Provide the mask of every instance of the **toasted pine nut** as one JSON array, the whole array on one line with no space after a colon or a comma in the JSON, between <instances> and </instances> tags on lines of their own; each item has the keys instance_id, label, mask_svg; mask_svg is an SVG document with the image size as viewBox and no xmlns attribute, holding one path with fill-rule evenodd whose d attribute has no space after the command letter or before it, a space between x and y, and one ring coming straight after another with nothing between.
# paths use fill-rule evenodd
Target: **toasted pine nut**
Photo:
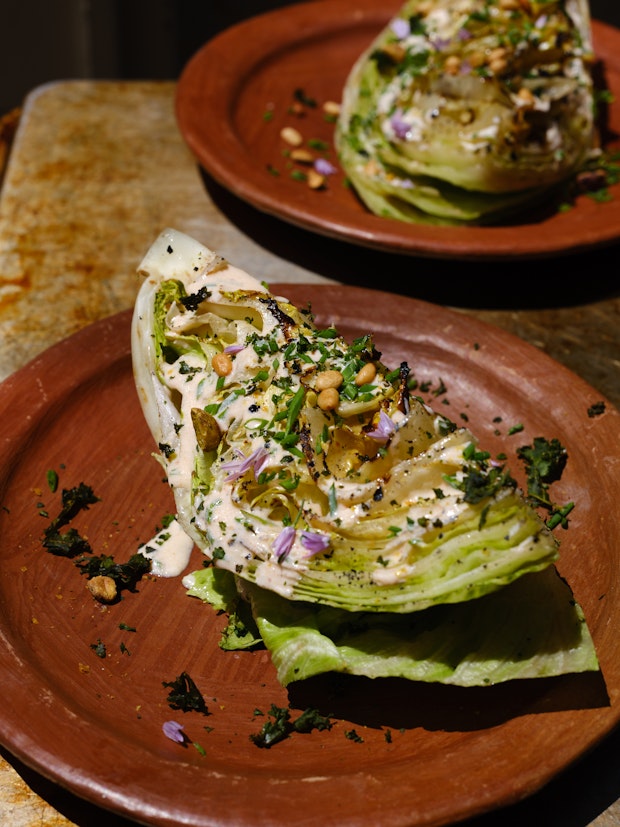
<instances>
[{"instance_id":1,"label":"toasted pine nut","mask_svg":"<svg viewBox=\"0 0 620 827\"><path fill-rule=\"evenodd\" d=\"M500 46L493 49L489 52L488 57L490 63L496 60L504 59L507 57L508 51L506 48Z\"/></svg>"},{"instance_id":2,"label":"toasted pine nut","mask_svg":"<svg viewBox=\"0 0 620 827\"><path fill-rule=\"evenodd\" d=\"M324 114L336 116L340 113L340 103L333 101L326 101L323 105L323 111L326 113Z\"/></svg>"},{"instance_id":3,"label":"toasted pine nut","mask_svg":"<svg viewBox=\"0 0 620 827\"><path fill-rule=\"evenodd\" d=\"M518 10L521 6L519 0L499 0L499 7L503 10L507 11L511 11Z\"/></svg>"},{"instance_id":4,"label":"toasted pine nut","mask_svg":"<svg viewBox=\"0 0 620 827\"><path fill-rule=\"evenodd\" d=\"M368 362L360 369L355 378L355 383L358 387L372 382L376 375L376 368L374 364L370 362Z\"/></svg>"},{"instance_id":5,"label":"toasted pine nut","mask_svg":"<svg viewBox=\"0 0 620 827\"><path fill-rule=\"evenodd\" d=\"M96 575L87 581L87 586L93 597L97 600L104 603L109 603L115 600L117 596L117 586L115 580L111 577L107 575Z\"/></svg>"},{"instance_id":6,"label":"toasted pine nut","mask_svg":"<svg viewBox=\"0 0 620 827\"><path fill-rule=\"evenodd\" d=\"M290 158L296 162L308 164L312 164L314 160L313 154L309 151L301 148L297 148L292 150L290 154Z\"/></svg>"},{"instance_id":7,"label":"toasted pine nut","mask_svg":"<svg viewBox=\"0 0 620 827\"><path fill-rule=\"evenodd\" d=\"M522 105L533 106L535 102L535 98L532 92L526 87L522 87L517 93L517 97Z\"/></svg>"},{"instance_id":8,"label":"toasted pine nut","mask_svg":"<svg viewBox=\"0 0 620 827\"><path fill-rule=\"evenodd\" d=\"M343 376L338 370L326 370L318 374L315 384L315 388L320 391L330 388L339 388L343 382Z\"/></svg>"},{"instance_id":9,"label":"toasted pine nut","mask_svg":"<svg viewBox=\"0 0 620 827\"><path fill-rule=\"evenodd\" d=\"M292 127L284 127L280 133L281 138L287 143L292 146L297 147L301 145L303 141L302 135L298 130Z\"/></svg>"},{"instance_id":10,"label":"toasted pine nut","mask_svg":"<svg viewBox=\"0 0 620 827\"><path fill-rule=\"evenodd\" d=\"M312 168L308 173L307 177L307 181L309 188L314 190L322 188L325 184L325 176L317 172Z\"/></svg>"},{"instance_id":11,"label":"toasted pine nut","mask_svg":"<svg viewBox=\"0 0 620 827\"><path fill-rule=\"evenodd\" d=\"M444 66L445 70L448 74L455 75L458 73L461 66L461 59L456 55L451 55L446 58Z\"/></svg>"},{"instance_id":12,"label":"toasted pine nut","mask_svg":"<svg viewBox=\"0 0 620 827\"><path fill-rule=\"evenodd\" d=\"M216 353L212 359L212 365L213 369L217 375L222 377L230 374L233 366L231 356L226 353Z\"/></svg>"},{"instance_id":13,"label":"toasted pine nut","mask_svg":"<svg viewBox=\"0 0 620 827\"><path fill-rule=\"evenodd\" d=\"M337 389L333 387L329 387L320 392L317 398L318 407L322 410L327 411L334 410L338 407L339 401L339 395Z\"/></svg>"},{"instance_id":14,"label":"toasted pine nut","mask_svg":"<svg viewBox=\"0 0 620 827\"><path fill-rule=\"evenodd\" d=\"M489 68L495 75L500 74L506 70L508 63L506 59L502 58L497 58L489 61Z\"/></svg>"}]
</instances>

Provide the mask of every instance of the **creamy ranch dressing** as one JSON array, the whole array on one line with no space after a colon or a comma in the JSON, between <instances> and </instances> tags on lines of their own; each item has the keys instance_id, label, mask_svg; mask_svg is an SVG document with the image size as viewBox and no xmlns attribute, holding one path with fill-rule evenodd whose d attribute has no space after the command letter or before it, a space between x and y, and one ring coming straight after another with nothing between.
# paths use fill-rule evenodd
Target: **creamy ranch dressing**
<instances>
[{"instance_id":1,"label":"creamy ranch dressing","mask_svg":"<svg viewBox=\"0 0 620 827\"><path fill-rule=\"evenodd\" d=\"M162 529L147 543L138 549L141 554L151 561L151 572L155 575L166 578L179 576L188 566L194 542L185 532L175 518L167 528Z\"/></svg>"}]
</instances>

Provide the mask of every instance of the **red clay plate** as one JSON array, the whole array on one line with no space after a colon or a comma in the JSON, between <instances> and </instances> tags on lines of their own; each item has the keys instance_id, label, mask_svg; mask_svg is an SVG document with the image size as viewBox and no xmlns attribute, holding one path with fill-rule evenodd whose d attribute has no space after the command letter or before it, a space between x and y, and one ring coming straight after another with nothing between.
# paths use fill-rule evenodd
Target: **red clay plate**
<instances>
[{"instance_id":1,"label":"red clay plate","mask_svg":"<svg viewBox=\"0 0 620 827\"><path fill-rule=\"evenodd\" d=\"M336 324L348 338L372 331L389 365L407 358L418 379L445 383L447 394L428 398L457 421L462 413L493 453L505 446L510 454L537 435L559 438L569 452L568 470L552 490L558 501L577 502L562 540L561 570L584 608L603 672L470 690L402 681L322 678L283 690L265 651L228 653L217 647L223 619L195 599L188 598L179 580L146 578L118 604L104 607L94 602L76 565L41 548L42 533L59 509L61 489L87 483L101 500L70 523L89 540L94 554L108 553L121 563L149 538L173 505L136 398L129 351L129 311L97 323L50 349L0 385L2 444L0 545L0 742L22 762L90 802L148 825L211 827L290 827L291 823L347 827L412 827L448 824L522 799L542 786L609 733L620 717L620 662L617 656L617 631L620 626L619 478L620 414L610 404L595 418L586 411L602 399L596 391L538 350L507 333L462 314L409 298L345 286L282 285L273 288L302 306L311 301L320 325ZM252 742L272 704L302 710L311 705L336 719L332 730L298 734L266 750ZM162 682L171 681L187 670L204 695L210 714L173 712ZM183 747L165 738L161 725L170 718L182 722L189 737L204 748ZM61 484L54 494L45 480L48 469L57 470ZM507 430L523 422L524 432L508 438ZM103 642L108 655L101 659L92 647Z\"/></svg>"},{"instance_id":2,"label":"red clay plate","mask_svg":"<svg viewBox=\"0 0 620 827\"><path fill-rule=\"evenodd\" d=\"M328 179L327 189L317 192L293 177L283 156L282 126L294 126L307 138L319 139L331 148L326 157L337 164L333 141L333 124L326 121L319 105L326 101L339 101L346 77L354 62L402 4L393 0L382 3L372 0L322 0L294 5L248 19L216 36L194 55L182 72L177 86L176 113L181 133L196 158L215 181L260 210L311 231L374 248L423 256L499 260L512 257L543 257L562 252L579 251L615 242L620 237L620 186L613 186L614 200L603 205L584 195L570 212L525 216L521 223L494 227L436 227L410 224L373 215L358 200L340 172ZM609 131L616 142L620 126L620 32L613 27L593 21L594 49L603 66L605 79L616 99L609 109ZM301 118L288 113L297 88L320 104Z\"/></svg>"}]
</instances>

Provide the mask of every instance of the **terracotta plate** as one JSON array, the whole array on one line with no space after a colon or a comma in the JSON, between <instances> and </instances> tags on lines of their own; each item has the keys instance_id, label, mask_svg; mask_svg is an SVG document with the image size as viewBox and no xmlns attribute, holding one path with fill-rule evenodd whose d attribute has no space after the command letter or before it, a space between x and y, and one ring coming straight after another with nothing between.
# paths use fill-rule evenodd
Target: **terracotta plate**
<instances>
[{"instance_id":1,"label":"terracotta plate","mask_svg":"<svg viewBox=\"0 0 620 827\"><path fill-rule=\"evenodd\" d=\"M332 147L333 125L325 120L320 106L325 101L338 101L347 75L355 60L402 4L392 1L381 3L374 0L330 0L326 2L301 3L249 19L216 36L198 51L186 66L179 79L176 102L177 120L185 141L205 170L220 184L254 207L311 231L366 246L420 256L501 259L516 256L539 257L613 243L620 235L620 187L613 187L616 199L602 205L583 195L572 211L525 217L521 223L497 227L436 227L412 225L370 214L344 182L341 171L328 179L328 189L317 192L293 177L284 156L280 128L293 125L306 139L315 138ZM596 51L616 101L610 108L610 132L616 139L620 126L620 31L595 21L593 27ZM300 119L288 112L298 88L320 105ZM333 147L326 157L337 164Z\"/></svg>"},{"instance_id":2,"label":"terracotta plate","mask_svg":"<svg viewBox=\"0 0 620 827\"><path fill-rule=\"evenodd\" d=\"M620 662L617 656L617 630L620 626L619 476L620 414L609 404L595 417L587 410L602 400L596 391L536 349L506 333L461 314L408 298L344 286L282 285L277 289L299 305L311 301L320 325L336 324L348 338L372 330L388 364L407 358L416 376L437 388L441 377L448 393L427 398L458 420L463 413L493 453L505 446L509 454L538 435L559 438L569 451L568 469L553 490L557 501L578 503L562 541L561 570L583 606L600 658L602 673L468 690L402 681L322 678L283 690L265 652L223 652L218 645L223 619L198 601L187 597L179 579L146 578L118 604L103 608L93 600L75 563L42 549L41 536L60 508L60 491L86 482L101 500L70 522L89 541L94 554L109 554L122 563L148 539L173 506L135 395L129 349L129 312L101 321L52 348L0 385L3 460L0 475L0 613L0 742L24 763L90 802L150 825L289 827L291 822L349 827L412 827L445 824L516 801L538 789L604 737L620 719ZM295 735L269 749L258 748L250 737L261 729L272 703L299 711L311 706L335 717L332 730ZM205 696L210 715L171 711L165 686L186 670ZM161 725L172 718L184 724L188 736L205 751L166 739ZM47 482L47 471L58 472L61 484L54 494ZM516 437L506 433L517 422L525 427Z\"/></svg>"}]
</instances>

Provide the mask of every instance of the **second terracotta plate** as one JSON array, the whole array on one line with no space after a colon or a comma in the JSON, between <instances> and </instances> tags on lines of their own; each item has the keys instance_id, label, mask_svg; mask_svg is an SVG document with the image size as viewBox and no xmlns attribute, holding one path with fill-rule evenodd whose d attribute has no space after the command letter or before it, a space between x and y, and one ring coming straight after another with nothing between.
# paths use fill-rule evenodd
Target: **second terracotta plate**
<instances>
[{"instance_id":1,"label":"second terracotta plate","mask_svg":"<svg viewBox=\"0 0 620 827\"><path fill-rule=\"evenodd\" d=\"M616 641L620 621L619 478L620 414L591 387L538 350L503 331L456 312L395 295L336 285L273 285L301 307L311 302L320 326L336 325L348 339L372 331L387 365L407 359L415 376L429 384L428 399L457 422L463 416L493 454L504 448L513 462L516 449L538 435L559 438L570 454L567 470L552 490L558 502L575 501L569 529L561 532L560 569L583 607L600 658L601 673L467 689L405 681L323 677L283 690L266 651L224 652L217 646L224 619L186 593L179 580L146 577L120 603L106 607L95 603L73 561L44 550L41 536L60 508L61 489L89 484L100 499L70 521L97 553L125 562L174 507L135 393L129 348L129 312L101 321L49 350L0 385L0 416L3 460L0 472L0 742L22 762L89 802L144 824L171 827L290 827L291 823L346 827L438 827L521 800L546 784L609 733L620 720L620 663ZM298 712L310 706L334 717L333 729L294 735L269 749L258 748L250 738L261 729L272 704ZM172 711L163 683L172 681L186 670L204 694L209 715ZM188 736L205 751L166 739L161 725L171 718L183 723ZM49 488L48 470L59 473L58 491ZM524 430L510 437L508 431L520 422ZM201 566L202 556L195 551L191 566ZM447 390L435 397L441 381Z\"/></svg>"},{"instance_id":2,"label":"second terracotta plate","mask_svg":"<svg viewBox=\"0 0 620 827\"><path fill-rule=\"evenodd\" d=\"M438 227L413 225L372 215L348 188L341 171L328 179L327 189L316 192L295 177L283 157L282 126L293 126L305 136L331 148L324 155L337 166L333 142L333 124L323 118L321 103L339 100L348 73L356 59L402 5L394 0L322 0L290 6L248 19L213 38L190 60L179 78L175 108L181 133L200 164L220 184L259 210L320 234L379 249L420 256L488 260L518 257L542 257L614 243L620 236L620 186L613 186L615 199L603 204L583 195L569 212L525 216L520 223L494 227ZM594 46L607 84L616 98L609 111L609 132L615 142L620 131L620 32L611 26L593 21ZM306 107L303 118L290 115L297 91L318 103L316 109Z\"/></svg>"}]
</instances>

